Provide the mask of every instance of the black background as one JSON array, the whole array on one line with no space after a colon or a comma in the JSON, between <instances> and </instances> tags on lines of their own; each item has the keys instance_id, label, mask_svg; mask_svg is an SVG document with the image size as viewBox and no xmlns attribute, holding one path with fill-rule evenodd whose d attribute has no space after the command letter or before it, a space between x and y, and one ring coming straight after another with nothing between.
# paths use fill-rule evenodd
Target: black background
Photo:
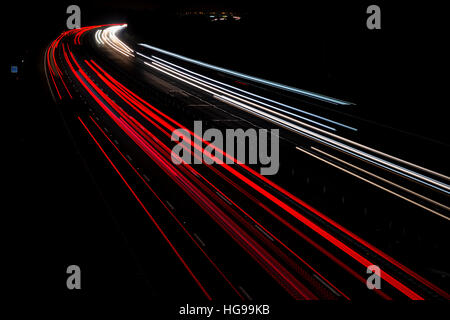
<instances>
[{"instance_id":1,"label":"black background","mask_svg":"<svg viewBox=\"0 0 450 320\"><path fill-rule=\"evenodd\" d=\"M448 144L448 49L446 45L448 34L445 12L440 1L417 4L407 1L309 1L297 1L293 4L277 1L253 4L234 1L214 4L209 2L159 3L130 1L11 3L4 5L4 20L2 33L3 69L9 80L2 105L5 141L12 146L4 149L7 200L2 211L2 225L6 230L4 243L7 253L3 263L7 268L7 289L13 297L47 295L72 297L75 293L65 290L65 266L72 263L93 266L87 273L98 278L98 288L90 288L91 292L132 290L139 286L125 275L138 272L120 229L108 213L110 209L71 142L71 137L49 95L42 73L41 60L45 46L65 29L66 9L69 4L78 4L81 8L83 25L122 22L129 22L129 30L152 44L201 60L276 81L358 103L358 114L376 122L406 130ZM174 14L186 7L228 8L240 12L243 18L239 24L205 26L205 21L190 20L187 28L184 20ZM366 29L366 7L371 4L379 4L382 14L382 30ZM17 80L8 73L11 64L19 64L20 76ZM91 212L94 218L87 220L77 219L79 212ZM98 211L109 218L106 223L102 216L95 218ZM118 280L111 286L111 278Z\"/></svg>"}]
</instances>

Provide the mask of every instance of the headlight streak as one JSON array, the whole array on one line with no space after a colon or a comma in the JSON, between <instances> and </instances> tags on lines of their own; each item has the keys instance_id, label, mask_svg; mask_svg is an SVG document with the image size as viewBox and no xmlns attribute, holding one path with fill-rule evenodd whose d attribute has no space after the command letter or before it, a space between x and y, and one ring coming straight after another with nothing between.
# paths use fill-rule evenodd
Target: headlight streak
<instances>
[{"instance_id":1,"label":"headlight streak","mask_svg":"<svg viewBox=\"0 0 450 320\"><path fill-rule=\"evenodd\" d=\"M130 162L127 158L119 149L116 145L108 136L95 120L91 116L90 119L102 133L104 136L117 151L121 156L133 170L135 173L152 193L158 200L164 208L176 222L192 241L207 259L224 279L230 286L237 295L243 300L245 300L241 294L224 273L210 257L207 253L194 238L191 234L175 215L172 211L161 198L148 183L146 180L139 172ZM85 62L94 70L90 64L86 60Z\"/></svg>"},{"instance_id":2,"label":"headlight streak","mask_svg":"<svg viewBox=\"0 0 450 320\"><path fill-rule=\"evenodd\" d=\"M95 38L98 44L99 44L103 45L104 43L101 38L102 38L102 34L103 30L97 30L95 34Z\"/></svg>"},{"instance_id":3,"label":"headlight streak","mask_svg":"<svg viewBox=\"0 0 450 320\"><path fill-rule=\"evenodd\" d=\"M338 169L359 179L379 188L413 204L434 214L440 217L450 221L450 217L442 214L430 208L423 205L404 196L369 180L342 167L335 164L304 149L305 148L296 147L296 149ZM337 161L345 164L364 173L376 178L384 182L394 186L404 191L412 194L424 200L434 204L446 210L450 210L450 208L444 205L426 197L383 178L345 161L329 154L319 149L312 147L311 149L323 154Z\"/></svg>"},{"instance_id":4,"label":"headlight streak","mask_svg":"<svg viewBox=\"0 0 450 320\"><path fill-rule=\"evenodd\" d=\"M163 66L172 70L185 75L214 87L230 93L234 96L238 96L273 109L298 117L302 119L328 128L333 131L336 131L336 129L324 125L308 118L302 117L298 115L256 99L249 97L248 95L261 99L298 112L333 124L353 131L357 131L357 129L352 127L318 115L278 102L239 88L230 85L205 76L189 70L180 66L174 64L155 56L149 57L137 51L136 54L154 62L158 62L158 65ZM233 91L233 90L241 92L241 94ZM173 69L169 66L175 67ZM184 73L180 70L186 71ZM225 87L230 89L223 88Z\"/></svg>"},{"instance_id":5,"label":"headlight streak","mask_svg":"<svg viewBox=\"0 0 450 320\"><path fill-rule=\"evenodd\" d=\"M113 49L125 56L130 57L134 57L134 51L124 43L117 37L116 33L121 30L127 26L128 25L124 24L122 25L109 27L103 30L101 34L101 40Z\"/></svg>"},{"instance_id":6,"label":"headlight streak","mask_svg":"<svg viewBox=\"0 0 450 320\"><path fill-rule=\"evenodd\" d=\"M212 95L217 98L240 108L251 112L265 119L301 134L321 143L340 150L355 157L369 162L390 171L447 194L450 194L450 186L444 183L395 164L349 146L319 134L293 124L267 113L251 107L249 105L256 105L247 101L247 104L241 102L225 96L215 94L213 90L223 91L204 84L198 85L199 81L193 79L189 80L181 74L176 75L176 71L167 69L166 67L154 63L143 62L147 65L179 80L187 83ZM360 144L324 131L301 122L297 120L291 119L292 122L300 123L304 126L347 142L350 142L355 145L361 146ZM268 110L259 105L259 109ZM365 145L365 149L374 150ZM238 96L237 99L242 100ZM272 113L278 114L273 111Z\"/></svg>"},{"instance_id":7,"label":"headlight streak","mask_svg":"<svg viewBox=\"0 0 450 320\"><path fill-rule=\"evenodd\" d=\"M212 299L208 292L192 271L178 251L174 246L165 233L156 221L147 208L121 173L110 158L106 153L99 143L92 134L80 117L77 118L81 123L84 128L92 139L113 168L119 176L130 191L139 204L147 214L160 233L181 262L208 299L211 301Z\"/></svg>"},{"instance_id":8,"label":"headlight streak","mask_svg":"<svg viewBox=\"0 0 450 320\"><path fill-rule=\"evenodd\" d=\"M139 43L139 45L176 58L207 68L222 72L228 74L255 82L260 83L280 89L288 91L305 96L334 104L341 105L352 105L352 103L348 102L338 99L329 97L319 94L315 93L305 90L296 88L271 81L247 75L242 73L219 67L196 60L177 54L152 46L143 43Z\"/></svg>"},{"instance_id":9,"label":"headlight streak","mask_svg":"<svg viewBox=\"0 0 450 320\"><path fill-rule=\"evenodd\" d=\"M184 81L192 85L192 82L202 85L210 89L221 93L226 95L229 90L225 89L218 89L217 86L210 84L206 84L204 81L195 79L184 74L176 71L169 67L164 66L157 62L154 62L151 64L144 62L147 65L152 66L150 67L157 66L160 68L165 69L168 73L172 72L176 74L180 77L184 79L189 79L193 82ZM261 106L254 103L250 101L240 98L241 95L234 96L234 97L249 104L253 105L267 111L284 118L289 119L294 122L302 123L288 116ZM281 111L317 125L332 131L336 131L336 129L310 119L288 112L284 110L279 110ZM308 125L303 123L305 126L310 126ZM260 103L266 105L268 104ZM212 95L215 96L215 94Z\"/></svg>"}]
</instances>

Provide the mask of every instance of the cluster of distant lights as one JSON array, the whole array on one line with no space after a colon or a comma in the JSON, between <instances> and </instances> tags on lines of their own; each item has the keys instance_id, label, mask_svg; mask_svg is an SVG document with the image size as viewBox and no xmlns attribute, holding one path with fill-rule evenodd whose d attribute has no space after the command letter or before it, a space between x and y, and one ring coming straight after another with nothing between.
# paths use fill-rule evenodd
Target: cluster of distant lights
<instances>
[{"instance_id":1,"label":"cluster of distant lights","mask_svg":"<svg viewBox=\"0 0 450 320\"><path fill-rule=\"evenodd\" d=\"M229 15L221 15L217 16L215 15L211 15L208 17L212 20L210 21L222 21L229 20L228 18L230 17L236 21L238 21L242 18L241 17L232 15L228 16Z\"/></svg>"},{"instance_id":2,"label":"cluster of distant lights","mask_svg":"<svg viewBox=\"0 0 450 320\"><path fill-rule=\"evenodd\" d=\"M234 14L233 12L229 11L203 11L199 10L201 11L187 11L182 14L183 15L191 15L204 16L208 16L211 21L230 21L232 20L237 21L241 20L241 17Z\"/></svg>"}]
</instances>

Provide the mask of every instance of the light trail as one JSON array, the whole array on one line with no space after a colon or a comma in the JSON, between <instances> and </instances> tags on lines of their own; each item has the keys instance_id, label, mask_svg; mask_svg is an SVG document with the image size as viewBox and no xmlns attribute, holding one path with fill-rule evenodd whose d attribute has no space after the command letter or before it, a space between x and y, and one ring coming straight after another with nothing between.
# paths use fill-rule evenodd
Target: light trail
<instances>
[{"instance_id":1,"label":"light trail","mask_svg":"<svg viewBox=\"0 0 450 320\"><path fill-rule=\"evenodd\" d=\"M316 141L330 145L330 143L345 153L352 155L362 160L368 161L377 166L434 189L450 195L450 185L424 175L409 169L367 153L317 134L312 134L294 125L290 125L276 117L271 116L264 112L256 111L259 116L284 127L287 125L290 130L294 129L297 132ZM443 178L450 181L450 178L443 175L410 163L366 146L333 134L328 134L327 132L321 131L321 132L329 135L334 138L357 146L388 158ZM182 74L180 70L168 69L170 66L162 66L160 63L158 70L207 92L213 94L210 90L194 84L186 79L187 73ZM210 68L219 68L161 49L141 43L140 45L170 56L189 62ZM224 100L230 102L235 106L237 105L246 110L255 110L241 103L237 104L228 98ZM212 85L217 89L217 85L211 84L205 84L205 80L193 79L191 73L191 81L198 83L203 80L203 85L211 89ZM326 127L330 130L336 131L332 128L316 122L315 124ZM153 61L155 60L141 53L137 54ZM230 91L222 87L219 90L230 93ZM239 95L238 94L234 92L234 99L243 100L235 95ZM246 104L256 105L246 100ZM147 65L157 68L146 62L143 62ZM166 68L164 72L161 67ZM225 72L226 71L215 69L216 70ZM178 77L171 73L176 73ZM312 126L307 125L306 126L310 128ZM263 107L259 106L260 110ZM313 121L309 119L306 121ZM299 124L305 125L304 123Z\"/></svg>"},{"instance_id":2,"label":"light trail","mask_svg":"<svg viewBox=\"0 0 450 320\"><path fill-rule=\"evenodd\" d=\"M90 119L110 143L127 163L146 186L158 200L164 208L176 222L186 234L189 238L197 247L212 265L226 282L241 299L244 300L244 298L224 273L210 257L207 253L199 244L185 227L166 204L158 195L146 180L130 162L127 158L119 149L116 145L108 136L96 121L90 116ZM86 61L85 62L89 64L90 64Z\"/></svg>"},{"instance_id":3,"label":"light trail","mask_svg":"<svg viewBox=\"0 0 450 320\"><path fill-rule=\"evenodd\" d=\"M159 65L164 65L165 67L185 75L189 75L190 77L203 82L232 94L263 105L288 114L298 117L300 116L291 112L286 111L285 109L279 108L262 101L263 100L280 106L330 123L353 131L357 131L356 128L338 122L298 108L293 107L265 97L255 94L216 80L192 71L167 61L155 56L149 57L137 51L136 54L154 62L158 62ZM323 125L305 117L301 117L303 119L317 124L322 126ZM333 127L328 127L330 130L335 131ZM181 72L185 70L185 73ZM175 68L170 68L171 66ZM253 98L258 98L258 100Z\"/></svg>"},{"instance_id":4,"label":"light trail","mask_svg":"<svg viewBox=\"0 0 450 320\"><path fill-rule=\"evenodd\" d=\"M192 271L176 248L174 246L165 233L156 221L149 211L123 176L110 158L106 153L97 140L92 134L80 117L78 119L82 125L89 135L93 140L102 153L130 191L139 204L143 209L146 213L152 222L168 244L172 250L176 255L183 265L194 280L201 290L204 293L208 300L212 300L212 298L206 290L205 288Z\"/></svg>"},{"instance_id":5,"label":"light trail","mask_svg":"<svg viewBox=\"0 0 450 320\"><path fill-rule=\"evenodd\" d=\"M175 77L173 74L174 73L178 75L177 79L193 85L194 82L201 85L196 87L201 89L213 95L213 97L217 95L213 92L215 91L222 94L229 95L230 90L224 89L218 89L216 85L210 84L205 83L205 81L194 79L184 74L162 65L160 63L154 62L151 64L144 62L145 64L162 72L161 68L165 69L166 73ZM310 125L303 123L288 116L261 106L243 98L239 95L234 94L232 96L239 100L246 102L246 103L257 107L261 109L290 120L293 122L304 124L306 126L311 127ZM277 110L281 111L288 114L302 119L327 129L332 131L336 131L336 129L310 119L277 108ZM205 87L211 89L209 90L203 89ZM189 81L185 79L191 79ZM273 108L273 106L268 106Z\"/></svg>"},{"instance_id":6,"label":"light trail","mask_svg":"<svg viewBox=\"0 0 450 320\"><path fill-rule=\"evenodd\" d=\"M264 84L273 87L309 97L334 104L343 105L351 105L352 103L348 102L338 99L315 93L305 90L296 88L271 81L255 77L238 72L223 68L219 67L196 60L152 46L143 43L139 43L139 45L152 50L168 55L187 62L202 66L203 67L218 71L251 81Z\"/></svg>"}]
</instances>

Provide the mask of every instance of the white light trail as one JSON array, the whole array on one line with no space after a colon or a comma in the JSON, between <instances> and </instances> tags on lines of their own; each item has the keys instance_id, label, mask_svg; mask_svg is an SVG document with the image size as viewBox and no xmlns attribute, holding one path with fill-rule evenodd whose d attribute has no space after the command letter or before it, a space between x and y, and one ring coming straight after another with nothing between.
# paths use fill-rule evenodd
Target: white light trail
<instances>
[{"instance_id":1,"label":"white light trail","mask_svg":"<svg viewBox=\"0 0 450 320\"><path fill-rule=\"evenodd\" d=\"M221 100L241 108L267 120L299 133L321 143L340 150L346 153L390 171L408 178L422 184L450 195L450 186L442 182L385 160L373 155L327 137L323 135L309 130L304 127L308 127L315 130L341 140L350 142L352 144L360 146L360 144L309 125L293 119L289 122L273 115L274 113L279 116L276 112L271 111L272 114L262 111L266 109L259 105L257 109L249 106L254 104L249 102L243 103L240 97L229 98L230 94L225 92L228 96L214 93L220 91L224 92L224 87L220 90L195 79L186 80L187 76L182 74L178 71L171 70L166 66L152 64L145 62L145 64L202 90L212 95ZM297 126L294 122L303 125L303 127ZM365 149L374 150L365 145ZM285 119L290 117L283 116Z\"/></svg>"},{"instance_id":2,"label":"white light trail","mask_svg":"<svg viewBox=\"0 0 450 320\"><path fill-rule=\"evenodd\" d=\"M233 90L238 91L246 95L249 95L265 101L270 102L279 106L287 108L301 113L336 125L353 131L358 131L358 129L338 122L301 109L279 102L256 94L213 79L192 71L177 65L155 56L149 57L139 52L135 52L139 55L153 61L157 60L162 63L170 65L176 68L197 76L204 79L215 83L221 86L224 86ZM261 101L258 101L247 96L246 98L256 102L265 104ZM235 91L234 94L238 94ZM266 105L275 108L267 104Z\"/></svg>"},{"instance_id":3,"label":"white light trail","mask_svg":"<svg viewBox=\"0 0 450 320\"><path fill-rule=\"evenodd\" d=\"M406 197L383 186L379 184L369 180L342 167L337 165L302 148L296 147L296 149L306 154L340 170L357 178L378 188L396 196L419 207L440 217L450 221L450 217L447 216L430 208L419 203ZM317 149L316 150L322 153L332 157L331 155ZM352 166L354 166L340 159L339 160ZM367 172L359 167L355 167L365 172ZM445 205L439 204L441 206L447 208ZM435 202L433 200L429 199L428 200ZM422 196L420 196L423 198L428 199ZM381 179L381 177L377 177Z\"/></svg>"},{"instance_id":4,"label":"white light trail","mask_svg":"<svg viewBox=\"0 0 450 320\"><path fill-rule=\"evenodd\" d=\"M278 112L269 109L242 98L238 97L243 95L236 94L238 95L228 93L231 91L223 88L219 89L216 85L206 82L197 78L193 78L192 76L188 76L184 73L176 71L169 67L164 66L157 62L153 62L153 64L165 70L170 73L176 74L180 77L186 80L188 79L192 82L188 82L189 84L196 83L209 89L213 91L208 91L209 93L214 92L213 96L218 93L230 96L234 98L261 109L289 120L293 122L299 123L309 127L313 129L320 130L316 128L298 120L292 118L286 115L281 114ZM336 129L317 122L297 115L294 115L302 119L315 124L333 131L336 131ZM273 106L267 105L271 108ZM276 110L285 111L280 109L279 109Z\"/></svg>"},{"instance_id":5,"label":"white light trail","mask_svg":"<svg viewBox=\"0 0 450 320\"><path fill-rule=\"evenodd\" d=\"M280 89L320 100L339 105L352 105L352 103L338 99L315 93L306 90L300 89L274 82L248 75L238 72L213 65L196 60L174 53L152 46L143 43L139 43L139 45L170 56L207 68L211 69L225 73L241 78L263 84Z\"/></svg>"},{"instance_id":6,"label":"white light trail","mask_svg":"<svg viewBox=\"0 0 450 320\"><path fill-rule=\"evenodd\" d=\"M118 52L128 57L134 57L134 51L119 39L116 35L116 33L127 26L125 23L124 25L116 26L110 26L112 27L105 28L101 34L101 40L109 46Z\"/></svg>"}]
</instances>

